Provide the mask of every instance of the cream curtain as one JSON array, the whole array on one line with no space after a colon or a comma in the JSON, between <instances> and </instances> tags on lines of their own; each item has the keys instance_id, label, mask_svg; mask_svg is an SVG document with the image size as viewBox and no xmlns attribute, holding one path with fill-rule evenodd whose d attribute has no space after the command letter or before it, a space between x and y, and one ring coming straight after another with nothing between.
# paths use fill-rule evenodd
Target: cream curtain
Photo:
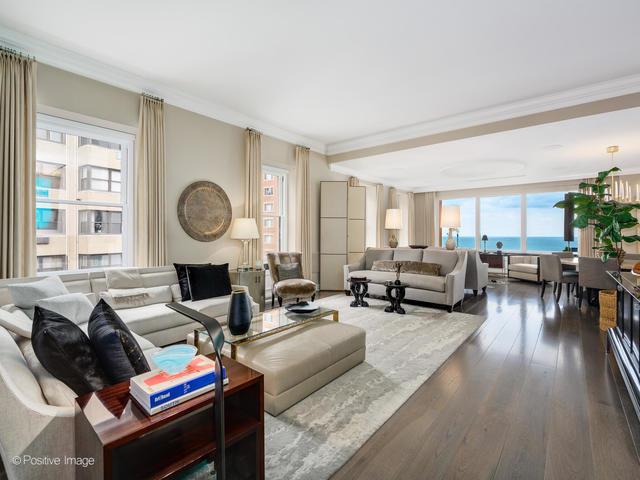
<instances>
[{"instance_id":1,"label":"cream curtain","mask_svg":"<svg viewBox=\"0 0 640 480\"><path fill-rule=\"evenodd\" d=\"M414 214L415 224L415 243L431 246L435 245L435 239L434 235L435 229L435 214L434 210L435 198L435 193L431 192L414 194L415 216Z\"/></svg>"},{"instance_id":2,"label":"cream curtain","mask_svg":"<svg viewBox=\"0 0 640 480\"><path fill-rule=\"evenodd\" d=\"M251 129L245 129L245 181L244 188L245 196L244 209L246 218L254 218L258 226L258 231L262 236L262 176L261 149L261 133ZM262 238L258 238L250 241L248 245L247 259L251 266L255 266L257 262L263 262L262 242Z\"/></svg>"},{"instance_id":3,"label":"cream curtain","mask_svg":"<svg viewBox=\"0 0 640 480\"><path fill-rule=\"evenodd\" d=\"M383 247L385 244L385 232L384 227L385 217L384 194L384 186L381 184L377 184L376 187L377 204L376 221L376 247Z\"/></svg>"},{"instance_id":4,"label":"cream curtain","mask_svg":"<svg viewBox=\"0 0 640 480\"><path fill-rule=\"evenodd\" d=\"M164 266L167 262L167 241L165 203L165 145L164 104L162 100L152 98L146 95L141 95L137 138L136 140L135 177L135 222L136 226L135 235L135 265L141 267Z\"/></svg>"},{"instance_id":5,"label":"cream curtain","mask_svg":"<svg viewBox=\"0 0 640 480\"><path fill-rule=\"evenodd\" d=\"M296 245L302 255L302 271L305 278L312 279L312 256L311 233L311 206L309 156L309 148L300 146L296 146L295 150L296 170Z\"/></svg>"},{"instance_id":6,"label":"cream curtain","mask_svg":"<svg viewBox=\"0 0 640 480\"><path fill-rule=\"evenodd\" d=\"M359 179L357 177L351 176L348 180L348 185L352 187L356 187L360 185Z\"/></svg>"},{"instance_id":7,"label":"cream curtain","mask_svg":"<svg viewBox=\"0 0 640 480\"><path fill-rule=\"evenodd\" d=\"M399 208L398 203L398 198L397 191L395 187L390 187L388 193L388 201L387 208L390 209L395 209Z\"/></svg>"},{"instance_id":8,"label":"cream curtain","mask_svg":"<svg viewBox=\"0 0 640 480\"><path fill-rule=\"evenodd\" d=\"M0 228L0 278L9 278L31 276L36 273L35 189L35 149L36 127L36 61L0 49Z\"/></svg>"},{"instance_id":9,"label":"cream curtain","mask_svg":"<svg viewBox=\"0 0 640 480\"><path fill-rule=\"evenodd\" d=\"M408 232L408 244L410 245L415 244L415 201L413 192L407 192L408 204L408 226L407 224Z\"/></svg>"},{"instance_id":10,"label":"cream curtain","mask_svg":"<svg viewBox=\"0 0 640 480\"><path fill-rule=\"evenodd\" d=\"M579 256L590 257L600 257L597 251L592 248L596 246L594 229L591 225L589 227L579 230L579 241L578 252ZM589 179L585 179L584 182L589 183L594 183L595 179L591 178ZM590 190L582 190L579 192L583 193L590 194Z\"/></svg>"}]
</instances>

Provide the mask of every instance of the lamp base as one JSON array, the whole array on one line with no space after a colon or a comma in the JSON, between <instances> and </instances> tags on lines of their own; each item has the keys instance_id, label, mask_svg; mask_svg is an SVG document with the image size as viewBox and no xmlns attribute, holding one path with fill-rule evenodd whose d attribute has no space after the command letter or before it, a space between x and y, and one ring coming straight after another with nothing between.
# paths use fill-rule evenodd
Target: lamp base
<instances>
[{"instance_id":1,"label":"lamp base","mask_svg":"<svg viewBox=\"0 0 640 480\"><path fill-rule=\"evenodd\" d=\"M448 237L446 241L445 246L447 250L455 250L456 246L456 242L453 237L453 229L449 227Z\"/></svg>"},{"instance_id":2,"label":"lamp base","mask_svg":"<svg viewBox=\"0 0 640 480\"><path fill-rule=\"evenodd\" d=\"M396 238L395 234L391 234L388 240L388 244L390 248L397 248L398 244L397 238Z\"/></svg>"}]
</instances>

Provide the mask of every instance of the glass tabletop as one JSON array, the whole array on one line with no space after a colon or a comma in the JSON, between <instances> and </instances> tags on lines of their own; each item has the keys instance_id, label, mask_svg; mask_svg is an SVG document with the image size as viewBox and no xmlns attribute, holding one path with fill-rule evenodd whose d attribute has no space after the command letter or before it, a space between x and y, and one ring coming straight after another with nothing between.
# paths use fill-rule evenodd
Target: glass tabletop
<instances>
[{"instance_id":1,"label":"glass tabletop","mask_svg":"<svg viewBox=\"0 0 640 480\"><path fill-rule=\"evenodd\" d=\"M332 317L336 322L338 318L338 310L320 307L312 312L306 313L298 313L288 312L284 307L280 307L261 313L253 318L249 329L245 334L239 335L232 335L227 325L222 326L225 338L225 343L232 345L236 345L248 342L272 335L279 332L295 327L304 323L328 317ZM199 329L200 334L206 334L205 329Z\"/></svg>"}]
</instances>

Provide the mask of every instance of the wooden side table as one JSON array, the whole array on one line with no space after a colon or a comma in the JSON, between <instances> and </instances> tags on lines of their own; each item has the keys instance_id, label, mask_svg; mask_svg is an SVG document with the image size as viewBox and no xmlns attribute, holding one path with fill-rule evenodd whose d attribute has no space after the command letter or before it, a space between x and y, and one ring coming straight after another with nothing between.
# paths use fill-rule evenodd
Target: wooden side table
<instances>
[{"instance_id":1,"label":"wooden side table","mask_svg":"<svg viewBox=\"0 0 640 480\"><path fill-rule=\"evenodd\" d=\"M261 313L265 308L265 271L263 270L249 269L251 270L230 270L230 279L232 284L246 286L252 299L259 304Z\"/></svg>"},{"instance_id":2,"label":"wooden side table","mask_svg":"<svg viewBox=\"0 0 640 480\"><path fill-rule=\"evenodd\" d=\"M406 313L401 304L401 303L405 296L407 284L399 283L394 282L396 281L385 282L386 290L386 296L390 303L390 305L385 308L385 312L391 313L395 312L399 314L404 314Z\"/></svg>"},{"instance_id":3,"label":"wooden side table","mask_svg":"<svg viewBox=\"0 0 640 480\"><path fill-rule=\"evenodd\" d=\"M129 393L129 382L127 381L76 398L75 437L77 457L94 458L94 464L86 467L78 466L76 472L77 479L157 479L170 477L205 459L212 460L216 449L212 407L214 392L209 392L152 416L147 416L132 399ZM263 375L225 356L223 360L230 383L224 387L225 403L225 430L227 478L249 478L264 479L264 396Z\"/></svg>"},{"instance_id":4,"label":"wooden side table","mask_svg":"<svg viewBox=\"0 0 640 480\"><path fill-rule=\"evenodd\" d=\"M368 292L368 284L372 281L365 278L359 279L349 279L350 285L350 289L355 299L350 304L351 307L367 307L370 305L364 299Z\"/></svg>"}]
</instances>

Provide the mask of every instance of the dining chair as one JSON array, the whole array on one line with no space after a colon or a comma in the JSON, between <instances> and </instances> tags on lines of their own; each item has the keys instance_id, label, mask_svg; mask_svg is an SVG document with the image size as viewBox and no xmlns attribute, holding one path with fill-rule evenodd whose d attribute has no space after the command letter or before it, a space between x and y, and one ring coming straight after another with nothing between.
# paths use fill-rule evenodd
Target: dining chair
<instances>
[{"instance_id":1,"label":"dining chair","mask_svg":"<svg viewBox=\"0 0 640 480\"><path fill-rule=\"evenodd\" d=\"M578 293L579 297L578 306L581 308L583 297L585 290L590 291L591 289L604 290L611 290L616 289L616 282L605 272L610 271L618 271L617 259L613 258L604 263L600 258L584 257L579 257L578 264Z\"/></svg>"},{"instance_id":2,"label":"dining chair","mask_svg":"<svg viewBox=\"0 0 640 480\"><path fill-rule=\"evenodd\" d=\"M558 302L562 292L562 285L567 283L567 299L569 298L570 290L569 285L578 283L578 276L576 271L563 271L561 260L558 255L550 254L545 254L540 256L540 275L542 282L542 288L541 297L544 297L547 282L554 282L555 301Z\"/></svg>"}]
</instances>

